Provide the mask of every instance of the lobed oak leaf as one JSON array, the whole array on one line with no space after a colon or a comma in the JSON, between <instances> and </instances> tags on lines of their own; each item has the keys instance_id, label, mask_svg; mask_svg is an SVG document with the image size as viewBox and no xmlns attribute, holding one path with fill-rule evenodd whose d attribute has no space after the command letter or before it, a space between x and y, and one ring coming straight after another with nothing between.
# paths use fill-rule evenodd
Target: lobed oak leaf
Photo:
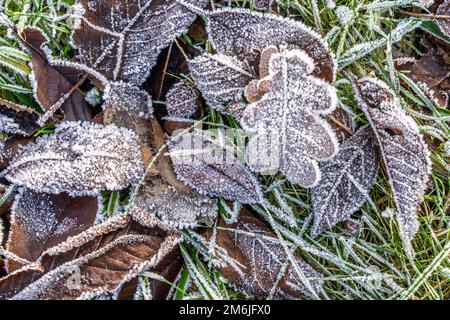
<instances>
[{"instance_id":1,"label":"lobed oak leaf","mask_svg":"<svg viewBox=\"0 0 450 320\"><path fill-rule=\"evenodd\" d=\"M375 182L378 170L378 164L379 160L377 151L375 147L375 141L371 129L366 127L361 129L341 145L338 153L332 160L321 163L322 178L317 186L312 189L312 201L314 216L314 221L311 232L314 238L325 230L330 228L340 222L348 220L354 212L358 210L366 200L372 187Z\"/></svg>"},{"instance_id":2,"label":"lobed oak leaf","mask_svg":"<svg viewBox=\"0 0 450 320\"><path fill-rule=\"evenodd\" d=\"M216 246L225 250L230 259L234 260L235 265L228 264L220 268L221 274L234 286L240 291L251 297L255 296L266 298L271 295L275 299L288 299L301 298L308 294L309 290L308 286L317 292L321 290L322 282L320 273L315 270L305 261L297 255L293 254L294 259L309 284L307 285L300 278L289 260L285 251L279 241L266 225L247 210L242 210L237 222L231 225L227 225L221 220L216 236Z\"/></svg>"},{"instance_id":3,"label":"lobed oak leaf","mask_svg":"<svg viewBox=\"0 0 450 320\"><path fill-rule=\"evenodd\" d=\"M34 142L23 147L12 161L6 171L6 177L12 182L40 192L55 193L66 192L72 195L80 195L95 194L102 190L120 190L136 182L143 175L143 167L136 135L129 130L112 125L104 126L88 122L66 122L57 127L54 135L41 136Z\"/></svg>"},{"instance_id":4,"label":"lobed oak leaf","mask_svg":"<svg viewBox=\"0 0 450 320\"><path fill-rule=\"evenodd\" d=\"M186 32L189 26L195 19L196 15L174 0L161 1L147 0L142 1L134 0L127 1L113 0L78 0L84 9L80 25L72 34L72 43L79 51L81 61L96 69L108 79L116 81L121 80L140 86L146 79L156 63L159 53L176 38ZM205 0L197 0L194 4L199 7L203 7L209 2Z\"/></svg>"},{"instance_id":5,"label":"lobed oak leaf","mask_svg":"<svg viewBox=\"0 0 450 320\"><path fill-rule=\"evenodd\" d=\"M12 209L11 222L11 226L6 249L22 259L29 261L35 261L45 250L58 244L64 241L69 237L84 231L93 225L97 214L101 208L100 199L96 197L87 196L74 198L65 193L53 194L38 193L34 191L22 188L16 196ZM10 260L8 263L8 271L11 272L22 267L22 264Z\"/></svg>"},{"instance_id":6,"label":"lobed oak leaf","mask_svg":"<svg viewBox=\"0 0 450 320\"><path fill-rule=\"evenodd\" d=\"M208 24L207 29L209 40L214 48L220 54L236 57L243 60L256 61L259 53L265 48L270 45L281 46L285 45L303 50L315 63L312 74L328 82L334 82L336 71L336 64L333 56L326 43L321 36L302 23L292 19L280 17L274 14L257 12L246 9L226 8L210 12L207 17Z\"/></svg>"},{"instance_id":7,"label":"lobed oak leaf","mask_svg":"<svg viewBox=\"0 0 450 320\"><path fill-rule=\"evenodd\" d=\"M265 88L261 99L248 105L240 121L243 129L256 134L250 141L247 150L247 162L254 171L271 171L280 169L290 182L306 187L312 187L317 184L321 176L317 161L330 159L335 155L338 149L338 144L334 133L330 126L319 116L331 113L336 108L337 98L335 89L326 82L312 75L314 63L305 52L298 50L283 50L279 52L272 52L269 62L269 75L259 80L256 86Z\"/></svg>"},{"instance_id":8,"label":"lobed oak leaf","mask_svg":"<svg viewBox=\"0 0 450 320\"><path fill-rule=\"evenodd\" d=\"M406 115L398 99L385 83L377 79L366 77L354 82L354 87L358 103L365 113L375 133L387 172L397 210L397 216L402 234L408 239L412 239L417 232L419 227L417 212L427 186L428 177L431 169L430 154L427 146L414 120Z\"/></svg>"}]
</instances>

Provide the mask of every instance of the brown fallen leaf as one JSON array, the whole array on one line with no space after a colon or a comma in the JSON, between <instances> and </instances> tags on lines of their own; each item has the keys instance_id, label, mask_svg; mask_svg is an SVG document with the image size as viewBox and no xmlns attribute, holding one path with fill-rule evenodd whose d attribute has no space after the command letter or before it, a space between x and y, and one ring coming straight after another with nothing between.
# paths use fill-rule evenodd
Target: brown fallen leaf
<instances>
[{"instance_id":1,"label":"brown fallen leaf","mask_svg":"<svg viewBox=\"0 0 450 320\"><path fill-rule=\"evenodd\" d=\"M19 151L21 147L29 143L32 140L29 138L17 136L12 136L5 139L7 140L3 142L4 144L1 149L0 156L0 169L6 169L9 164L9 163L15 156Z\"/></svg>"},{"instance_id":2,"label":"brown fallen leaf","mask_svg":"<svg viewBox=\"0 0 450 320\"><path fill-rule=\"evenodd\" d=\"M228 264L220 268L222 275L236 288L247 295L266 298L271 295L275 299L303 298L311 289L318 292L322 284L321 275L306 262L297 255L293 254L299 268L309 283L309 289L299 277L291 263L287 258L287 254L273 233L264 223L244 208L241 212L238 221L232 225L228 225L222 220L219 225L216 236L216 250L225 249L229 257L234 260L235 265ZM212 233L208 231L207 238L211 239Z\"/></svg>"},{"instance_id":3,"label":"brown fallen leaf","mask_svg":"<svg viewBox=\"0 0 450 320\"><path fill-rule=\"evenodd\" d=\"M40 115L32 109L27 108L13 103L0 98L0 127L2 132L24 136L30 136L35 132L41 127L36 123Z\"/></svg>"},{"instance_id":4,"label":"brown fallen leaf","mask_svg":"<svg viewBox=\"0 0 450 320\"><path fill-rule=\"evenodd\" d=\"M65 193L55 194L57 195L41 193L26 189L21 189L17 195L12 209L11 224L7 246L7 250L13 253L17 256L28 261L34 261L47 249L65 241L68 237L73 236L84 231L93 225L99 208L99 200L97 196L72 197ZM8 271L12 272L23 266L21 263L14 261L8 261Z\"/></svg>"},{"instance_id":5,"label":"brown fallen leaf","mask_svg":"<svg viewBox=\"0 0 450 320\"><path fill-rule=\"evenodd\" d=\"M72 33L72 40L78 50L81 61L92 67L94 67L109 80L116 81L122 80L140 86L146 79L157 61L158 56L162 50L171 44L174 39L186 32L190 24L195 20L197 15L174 0L142 1L133 0L125 1L110 0L104 1L95 1L80 0L79 4L83 7L84 11L80 26ZM210 1L204 0L189 1L199 7L204 7Z\"/></svg>"},{"instance_id":6,"label":"brown fallen leaf","mask_svg":"<svg viewBox=\"0 0 450 320\"><path fill-rule=\"evenodd\" d=\"M164 271L177 255L175 247L179 240L178 236L149 215L142 215L136 218L131 214L118 216L68 239L56 246L46 250L35 263L24 267L12 273L0 280L0 299L10 298L15 299L87 299L101 294L112 297L116 297L124 285L146 271L158 273ZM160 295L156 291L155 296Z\"/></svg>"},{"instance_id":7,"label":"brown fallen leaf","mask_svg":"<svg viewBox=\"0 0 450 320\"><path fill-rule=\"evenodd\" d=\"M60 102L62 102L61 107L64 113L64 120L90 120L92 117L91 111L85 100L82 92L78 89L74 89L84 72L69 65L53 65L43 47L49 41L41 30L34 28L25 28L19 35L22 42L29 50L32 58L33 72L34 79L33 84L37 99L44 110L52 112L50 109ZM67 94L73 90L70 96L64 97ZM59 99L63 98L63 102Z\"/></svg>"},{"instance_id":8,"label":"brown fallen leaf","mask_svg":"<svg viewBox=\"0 0 450 320\"><path fill-rule=\"evenodd\" d=\"M445 86L450 76L450 67L446 62L443 56L436 47L430 47L428 52L418 60L412 59L397 59L396 64L396 69L402 71L418 85L430 99L431 99L439 106L443 108L447 107L450 93L449 88Z\"/></svg>"}]
</instances>

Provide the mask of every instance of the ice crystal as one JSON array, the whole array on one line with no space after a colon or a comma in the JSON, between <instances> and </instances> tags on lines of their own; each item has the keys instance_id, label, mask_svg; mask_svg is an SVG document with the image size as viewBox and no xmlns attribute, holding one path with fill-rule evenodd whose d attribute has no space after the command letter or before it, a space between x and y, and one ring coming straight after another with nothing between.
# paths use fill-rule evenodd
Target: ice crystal
<instances>
[{"instance_id":1,"label":"ice crystal","mask_svg":"<svg viewBox=\"0 0 450 320\"><path fill-rule=\"evenodd\" d=\"M143 83L156 63L159 53L177 37L187 31L187 27L195 20L196 14L174 0L161 1L145 0L132 0L128 1L114 0L110 1L96 0L79 0L85 11L80 25L72 35L72 41L75 47L79 49L81 60L91 67L95 68L110 80L121 80L138 85ZM205 0L196 0L195 5L203 8L209 1Z\"/></svg>"},{"instance_id":2,"label":"ice crystal","mask_svg":"<svg viewBox=\"0 0 450 320\"><path fill-rule=\"evenodd\" d=\"M333 56L321 36L302 23L294 20L281 17L273 14L256 12L245 9L224 8L224 9L214 11L208 14L208 21L207 30L210 41L219 54L238 57L238 59L256 60L259 52L270 45L278 46L282 45L286 45L299 48L308 54L315 62L313 73L323 79L329 82L333 81L335 77L335 62Z\"/></svg>"},{"instance_id":3,"label":"ice crystal","mask_svg":"<svg viewBox=\"0 0 450 320\"><path fill-rule=\"evenodd\" d=\"M165 223L180 229L188 227L192 227L196 226L199 220L210 219L214 217L217 211L216 201L204 196L192 192L187 194L178 190L164 182L158 178L154 178L141 188L138 195L133 204L134 210L139 210L144 214L152 214L158 217Z\"/></svg>"},{"instance_id":4,"label":"ice crystal","mask_svg":"<svg viewBox=\"0 0 450 320\"><path fill-rule=\"evenodd\" d=\"M192 188L202 194L218 197L222 197L229 200L237 200L243 203L254 203L262 199L260 187L256 179L243 164L242 164L229 152L221 149L208 140L208 137L199 133L185 133L174 137L169 143L169 148L175 171L178 178Z\"/></svg>"},{"instance_id":5,"label":"ice crystal","mask_svg":"<svg viewBox=\"0 0 450 320\"><path fill-rule=\"evenodd\" d=\"M120 82L111 82L109 92L106 98L103 108L106 109L110 106L114 107L115 110L127 112L142 118L150 118L153 112L151 96L146 92L135 86L131 84L119 81Z\"/></svg>"},{"instance_id":6,"label":"ice crystal","mask_svg":"<svg viewBox=\"0 0 450 320\"><path fill-rule=\"evenodd\" d=\"M397 217L402 233L406 235L408 239L412 239L417 232L419 227L417 212L422 201L431 168L429 151L417 126L413 119L406 115L397 97L384 82L374 78L364 78L354 83L357 99L360 106L366 114L375 133L387 171L397 209Z\"/></svg>"},{"instance_id":7,"label":"ice crystal","mask_svg":"<svg viewBox=\"0 0 450 320\"><path fill-rule=\"evenodd\" d=\"M347 25L354 17L354 13L353 12L349 7L345 6L338 6L335 11L336 14L340 22L343 26Z\"/></svg>"},{"instance_id":8,"label":"ice crystal","mask_svg":"<svg viewBox=\"0 0 450 320\"><path fill-rule=\"evenodd\" d=\"M336 108L337 98L335 89L325 81L312 75L314 68L314 62L306 53L300 50L284 50L272 54L269 61L269 75L259 80L257 85L260 89L269 83L268 89L263 89L265 93L260 100L251 104L245 109L241 122L245 130L257 134L249 141L250 146L247 150L247 161L250 167L257 171L275 170L278 166L290 182L307 187L311 187L317 184L320 179L320 172L318 167L317 160L326 160L334 156L338 148L337 140L332 129L320 116L331 113ZM277 158L277 152L279 158L278 162L272 163Z\"/></svg>"},{"instance_id":9,"label":"ice crystal","mask_svg":"<svg viewBox=\"0 0 450 320\"><path fill-rule=\"evenodd\" d=\"M7 177L11 182L26 186L31 189L51 193L67 192L73 195L94 194L102 190L118 190L126 187L136 182L144 172L136 136L132 131L112 125L104 126L88 122L65 122L58 127L53 135L42 136L22 149L12 161L7 170Z\"/></svg>"},{"instance_id":10,"label":"ice crystal","mask_svg":"<svg viewBox=\"0 0 450 320\"><path fill-rule=\"evenodd\" d=\"M102 96L99 90L95 87L90 90L87 93L85 97L85 101L89 103L90 105L95 106L99 105L103 100Z\"/></svg>"},{"instance_id":11,"label":"ice crystal","mask_svg":"<svg viewBox=\"0 0 450 320\"><path fill-rule=\"evenodd\" d=\"M180 81L173 86L169 91L166 96L166 106L169 118L170 117L188 118L194 115L197 110L197 105L198 95L196 91L189 85L185 81Z\"/></svg>"},{"instance_id":12,"label":"ice crystal","mask_svg":"<svg viewBox=\"0 0 450 320\"><path fill-rule=\"evenodd\" d=\"M234 57L220 54L204 54L189 61L189 67L192 77L207 103L213 108L219 111L239 117L242 111L243 96L244 88L255 76L252 72L247 64Z\"/></svg>"},{"instance_id":13,"label":"ice crystal","mask_svg":"<svg viewBox=\"0 0 450 320\"><path fill-rule=\"evenodd\" d=\"M378 166L378 157L375 147L375 143L372 131L367 127L362 129L340 146L338 154L331 161L325 162L320 166L322 173L322 178L318 186L312 189L312 200L314 215L314 222L311 233L315 237L323 231L332 227L338 223L349 219L354 212L359 209L366 199L376 179Z\"/></svg>"}]
</instances>

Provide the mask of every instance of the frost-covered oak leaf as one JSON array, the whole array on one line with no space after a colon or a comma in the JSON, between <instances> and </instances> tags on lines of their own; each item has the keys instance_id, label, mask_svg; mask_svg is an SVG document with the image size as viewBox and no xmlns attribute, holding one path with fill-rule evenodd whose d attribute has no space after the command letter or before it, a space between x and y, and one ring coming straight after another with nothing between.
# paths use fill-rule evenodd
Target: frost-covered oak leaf
<instances>
[{"instance_id":1,"label":"frost-covered oak leaf","mask_svg":"<svg viewBox=\"0 0 450 320\"><path fill-rule=\"evenodd\" d=\"M137 85L142 84L150 73L157 60L158 54L177 37L186 32L188 27L196 19L196 14L174 0L161 1L157 0L78 0L84 10L80 25L72 35L72 42L79 51L81 61L98 71L110 80L122 80ZM198 7L203 7L210 1L204 0L190 1Z\"/></svg>"},{"instance_id":2,"label":"frost-covered oak leaf","mask_svg":"<svg viewBox=\"0 0 450 320\"><path fill-rule=\"evenodd\" d=\"M39 116L37 112L32 109L27 108L10 102L2 99L0 99L0 132L3 132L11 134L15 134L23 136L30 136L40 128L36 121L38 120Z\"/></svg>"},{"instance_id":3,"label":"frost-covered oak leaf","mask_svg":"<svg viewBox=\"0 0 450 320\"><path fill-rule=\"evenodd\" d=\"M143 167L136 135L132 131L112 125L104 126L88 122L66 122L57 127L54 134L39 137L36 141L25 146L10 163L5 176L12 182L40 192L55 193L66 192L72 195L80 195L95 194L102 190L120 190L136 182L143 173Z\"/></svg>"},{"instance_id":4,"label":"frost-covered oak leaf","mask_svg":"<svg viewBox=\"0 0 450 320\"><path fill-rule=\"evenodd\" d=\"M247 150L247 162L253 170L262 172L267 171L280 170L290 182L306 187L312 187L316 185L321 177L317 161L330 159L334 156L338 149L337 139L331 127L321 116L329 114L335 109L337 101L336 90L328 83L312 75L314 68L314 61L304 51L283 49L280 53L274 52L270 57L268 75L257 82L256 86L264 87L269 84L260 100L252 103L245 110L240 122L244 130L257 134L250 140Z\"/></svg>"},{"instance_id":5,"label":"frost-covered oak leaf","mask_svg":"<svg viewBox=\"0 0 450 320\"><path fill-rule=\"evenodd\" d=\"M245 106L243 99L244 88L255 76L248 65L244 62L234 57L221 54L204 54L189 61L189 68L192 77L198 89L202 92L202 96L211 107L219 111L230 114L239 119Z\"/></svg>"},{"instance_id":6,"label":"frost-covered oak leaf","mask_svg":"<svg viewBox=\"0 0 450 320\"><path fill-rule=\"evenodd\" d=\"M431 168L430 156L428 148L414 120L406 114L399 100L385 83L375 78L363 78L358 81L354 81L354 86L358 103L365 113L375 133L386 169L397 209L397 216L402 234L408 239L412 239L417 232L419 227L417 213L419 206L422 201Z\"/></svg>"},{"instance_id":7,"label":"frost-covered oak leaf","mask_svg":"<svg viewBox=\"0 0 450 320\"><path fill-rule=\"evenodd\" d=\"M21 189L16 196L12 209L11 222L11 226L6 249L21 258L31 262L35 262L45 250L57 245L68 238L84 231L93 225L97 214L101 208L101 200L96 196L72 197L65 193L55 194L40 193L27 189ZM8 271L11 272L23 266L19 263L11 260L8 263Z\"/></svg>"},{"instance_id":8,"label":"frost-covered oak leaf","mask_svg":"<svg viewBox=\"0 0 450 320\"><path fill-rule=\"evenodd\" d=\"M315 63L312 74L328 82L333 82L335 78L336 66L334 58L326 43L321 36L302 23L291 19L278 16L274 14L257 12L246 9L226 8L213 11L207 15L207 31L209 36L209 40L216 51L220 54L236 57L240 60L256 61L260 52L269 45L278 46L286 45L290 48L297 48L302 50L308 54Z\"/></svg>"},{"instance_id":9,"label":"frost-covered oak leaf","mask_svg":"<svg viewBox=\"0 0 450 320\"><path fill-rule=\"evenodd\" d=\"M331 160L320 165L320 169L322 173L322 178L317 186L312 189L312 200L314 216L314 222L311 233L314 238L325 230L329 229L340 222L348 220L355 211L357 211L366 200L371 189L376 179L379 159L375 144L375 139L371 129L368 127L361 129L341 145L338 154Z\"/></svg>"},{"instance_id":10,"label":"frost-covered oak leaf","mask_svg":"<svg viewBox=\"0 0 450 320\"><path fill-rule=\"evenodd\" d=\"M217 197L222 197L228 200L237 201L244 203L256 203L263 197L258 182L254 176L245 165L241 164L233 154L221 148L210 141L206 135L194 132L190 133L181 134L171 139L168 144L175 172L180 180L193 189L202 194Z\"/></svg>"},{"instance_id":11,"label":"frost-covered oak leaf","mask_svg":"<svg viewBox=\"0 0 450 320\"><path fill-rule=\"evenodd\" d=\"M193 192L189 193L185 193L164 182L162 179L155 177L140 188L139 193L133 203L132 210L139 210L142 215L153 215L161 219L164 223L179 229L196 226L199 221L211 219L216 215L217 209L216 201L205 196Z\"/></svg>"},{"instance_id":12,"label":"frost-covered oak leaf","mask_svg":"<svg viewBox=\"0 0 450 320\"><path fill-rule=\"evenodd\" d=\"M305 261L294 253L293 258L305 279L300 278L279 241L266 225L247 210L242 210L237 222L231 225L227 225L222 220L219 226L226 229L217 229L216 242L217 250L225 249L230 261L235 263L228 263L220 268L222 275L241 292L250 297L256 296L266 298L271 296L276 299L283 299L302 298L313 290L319 292L323 281L319 272L315 270Z\"/></svg>"}]
</instances>

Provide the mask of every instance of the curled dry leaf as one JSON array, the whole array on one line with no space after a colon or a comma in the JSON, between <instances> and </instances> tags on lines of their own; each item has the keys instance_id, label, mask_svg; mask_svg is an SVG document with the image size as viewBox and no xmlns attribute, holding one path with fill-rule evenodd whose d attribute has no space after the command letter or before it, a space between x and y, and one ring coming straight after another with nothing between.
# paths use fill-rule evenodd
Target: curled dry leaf
<instances>
[{"instance_id":1,"label":"curled dry leaf","mask_svg":"<svg viewBox=\"0 0 450 320\"><path fill-rule=\"evenodd\" d=\"M374 137L371 129L368 127L361 129L341 145L338 154L331 161L325 162L320 166L322 173L322 178L318 185L312 189L312 200L314 215L314 222L311 233L314 238L325 230L330 228L340 222L348 220L354 212L358 210L366 200L372 187L375 182L378 170L378 154L375 145Z\"/></svg>"},{"instance_id":2,"label":"curled dry leaf","mask_svg":"<svg viewBox=\"0 0 450 320\"><path fill-rule=\"evenodd\" d=\"M44 252L36 262L8 275L0 281L0 298L25 299L88 299L101 294L116 298L124 286L145 271L157 272L164 272L179 256L178 250L174 249L179 240L178 236L172 234L155 221L143 225L128 216L120 216L93 227ZM167 292L167 288L160 285L153 288ZM160 296L159 292L154 292L154 296Z\"/></svg>"},{"instance_id":3,"label":"curled dry leaf","mask_svg":"<svg viewBox=\"0 0 450 320\"><path fill-rule=\"evenodd\" d=\"M262 194L258 183L255 177L250 173L248 169L235 158L233 154L216 146L210 141L206 135L195 132L193 133L184 133L172 138L168 145L177 178L193 189L202 194L217 197L222 197L228 200L235 200L245 203L254 203L262 199Z\"/></svg>"},{"instance_id":4,"label":"curled dry leaf","mask_svg":"<svg viewBox=\"0 0 450 320\"><path fill-rule=\"evenodd\" d=\"M6 177L12 182L40 192L57 193L66 192L72 195L78 195L95 194L102 190L120 190L136 182L143 175L143 168L136 135L129 130L112 125L104 126L88 122L66 122L57 127L55 134L38 137L36 141L25 146L11 162L6 171Z\"/></svg>"},{"instance_id":5,"label":"curled dry leaf","mask_svg":"<svg viewBox=\"0 0 450 320\"><path fill-rule=\"evenodd\" d=\"M314 64L310 57L300 50L284 50L271 53L269 61L269 75L257 81L256 86L261 87L268 85L266 92L259 101L253 102L245 110L240 122L245 130L256 134L251 140L247 149L247 162L253 170L262 172L280 169L290 182L306 187L312 187L316 185L321 177L317 161L329 159L334 156L338 149L338 144L333 129L319 116L331 113L336 108L337 98L335 89L326 82L312 75Z\"/></svg>"},{"instance_id":6,"label":"curled dry leaf","mask_svg":"<svg viewBox=\"0 0 450 320\"><path fill-rule=\"evenodd\" d=\"M240 117L245 106L243 99L244 88L255 76L248 65L234 57L221 54L204 54L189 61L189 69L196 86L198 87L207 103L213 108L219 111L230 114L238 118Z\"/></svg>"},{"instance_id":7,"label":"curled dry leaf","mask_svg":"<svg viewBox=\"0 0 450 320\"><path fill-rule=\"evenodd\" d=\"M365 113L375 133L387 172L397 210L397 216L402 234L408 239L412 239L417 232L419 227L417 212L425 191L431 166L429 151L415 122L412 118L406 115L397 97L384 82L374 78L364 78L354 82L354 86L358 103Z\"/></svg>"},{"instance_id":8,"label":"curled dry leaf","mask_svg":"<svg viewBox=\"0 0 450 320\"><path fill-rule=\"evenodd\" d=\"M284 45L301 49L315 61L315 63L312 74L328 82L333 82L335 78L336 66L333 56L321 36L302 23L291 19L283 18L273 14L256 12L245 9L225 8L220 10L216 10L208 14L208 20L207 31L209 36L209 40L218 53L230 56L235 56L241 60L245 60L256 61L258 54L269 45L279 46Z\"/></svg>"},{"instance_id":9,"label":"curled dry leaf","mask_svg":"<svg viewBox=\"0 0 450 320\"><path fill-rule=\"evenodd\" d=\"M180 229L188 227L195 227L200 220L206 221L216 216L217 208L216 201L209 198L193 192L187 193L183 192L164 182L161 178L153 178L140 188L139 193L133 203L133 210L140 210L142 215L153 215L158 217L166 224Z\"/></svg>"},{"instance_id":10,"label":"curled dry leaf","mask_svg":"<svg viewBox=\"0 0 450 320\"><path fill-rule=\"evenodd\" d=\"M86 196L74 198L65 193L55 194L57 195L50 194L38 193L31 190L23 189L17 194L12 208L11 225L7 246L7 250L19 257L28 261L35 261L46 250L64 241L69 237L82 232L92 226L95 220L97 214L101 208L99 198ZM23 266L21 263L10 260L8 263L8 271L11 272Z\"/></svg>"},{"instance_id":11,"label":"curled dry leaf","mask_svg":"<svg viewBox=\"0 0 450 320\"><path fill-rule=\"evenodd\" d=\"M39 119L39 114L33 110L10 102L2 99L0 99L0 132L20 135L25 136L30 136L35 132L41 127L35 122Z\"/></svg>"},{"instance_id":12,"label":"curled dry leaf","mask_svg":"<svg viewBox=\"0 0 450 320\"><path fill-rule=\"evenodd\" d=\"M266 225L247 210L242 210L237 222L231 225L226 225L222 220L216 235L216 250L226 250L230 261L235 261L219 268L222 274L233 286L248 296L267 297L271 295L277 299L301 298L309 292L308 286L319 293L322 283L321 274L315 270L305 261L297 255L293 254L294 259L304 276L308 281L310 285L305 285L298 275L279 241Z\"/></svg>"},{"instance_id":13,"label":"curled dry leaf","mask_svg":"<svg viewBox=\"0 0 450 320\"><path fill-rule=\"evenodd\" d=\"M86 102L83 95L78 89L74 89L84 71L74 67L73 65L61 63L57 63L51 56L49 49L45 46L48 40L41 30L34 28L26 28L20 34L22 42L30 52L32 59L33 70L32 79L33 88L37 99L44 111L48 111L51 115L55 110L51 110L56 106L61 107L64 113L64 120L89 120L92 118L91 111ZM72 92L69 96L64 96Z\"/></svg>"},{"instance_id":14,"label":"curled dry leaf","mask_svg":"<svg viewBox=\"0 0 450 320\"><path fill-rule=\"evenodd\" d=\"M79 26L72 35L73 44L79 50L81 61L96 69L108 79L116 81L121 80L137 85L141 84L145 81L154 65L161 50L168 46L174 39L187 31L188 27L196 18L196 14L174 0L161 1L147 0L132 0L128 1L114 0L80 0L84 13ZM205 0L196 0L195 5L203 8L209 1Z\"/></svg>"}]
</instances>

